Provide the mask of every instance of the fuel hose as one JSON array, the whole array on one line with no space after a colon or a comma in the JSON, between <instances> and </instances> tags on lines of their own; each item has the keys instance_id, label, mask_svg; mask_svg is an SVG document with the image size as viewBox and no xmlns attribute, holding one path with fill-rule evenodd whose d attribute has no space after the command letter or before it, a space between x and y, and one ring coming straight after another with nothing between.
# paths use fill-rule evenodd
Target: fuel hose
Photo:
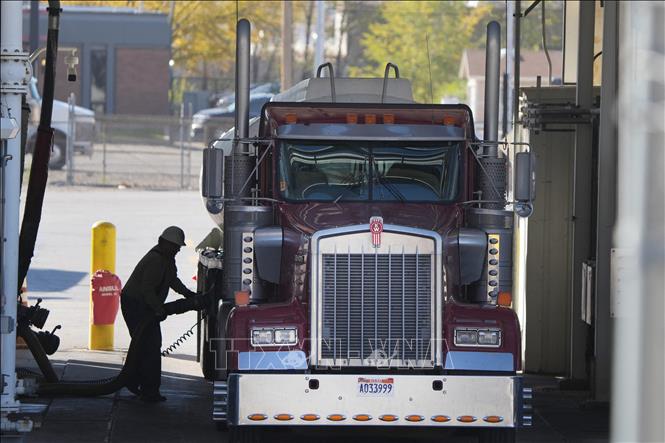
<instances>
[{"instance_id":1,"label":"fuel hose","mask_svg":"<svg viewBox=\"0 0 665 443\"><path fill-rule=\"evenodd\" d=\"M40 363L40 368L45 375L46 382L39 385L36 394L46 396L101 396L111 394L125 387L135 376L139 362L142 357L142 349L145 343L146 333L158 320L154 315L150 314L145 317L138 326L136 334L132 337L124 364L119 374L114 377L94 380L72 381L56 381L52 381L44 371ZM188 311L204 309L209 303L209 295L205 294L183 299L164 304L165 313L169 315L180 314ZM36 361L40 361L39 357L35 355ZM31 349L34 355L35 350Z\"/></svg>"}]
</instances>

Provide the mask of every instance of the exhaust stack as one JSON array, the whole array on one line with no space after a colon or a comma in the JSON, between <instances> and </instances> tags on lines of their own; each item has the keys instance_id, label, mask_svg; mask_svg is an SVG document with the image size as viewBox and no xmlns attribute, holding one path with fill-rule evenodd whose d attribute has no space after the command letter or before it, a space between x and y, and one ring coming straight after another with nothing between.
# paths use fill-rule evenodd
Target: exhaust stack
<instances>
[{"instance_id":1,"label":"exhaust stack","mask_svg":"<svg viewBox=\"0 0 665 443\"><path fill-rule=\"evenodd\" d=\"M235 291L249 291L252 304L265 300L264 282L258 279L253 257L254 241L254 231L260 227L271 225L273 221L273 206L260 206L251 200L254 183L251 176L257 159L251 150L252 146L246 142L249 136L250 59L251 27L249 20L242 19L237 22L236 47L235 125L234 143L232 154L225 159L224 187L228 202L224 207L224 268L222 297L225 301L233 303Z\"/></svg>"},{"instance_id":2,"label":"exhaust stack","mask_svg":"<svg viewBox=\"0 0 665 443\"><path fill-rule=\"evenodd\" d=\"M250 48L251 26L249 21L245 19L240 19L237 24L236 63L235 82L235 138L247 138L249 135L249 128L250 62ZM243 145L238 143L235 150L242 151Z\"/></svg>"},{"instance_id":3,"label":"exhaust stack","mask_svg":"<svg viewBox=\"0 0 665 443\"><path fill-rule=\"evenodd\" d=\"M492 21L487 26L485 86L485 100L483 140L488 143L483 145L476 173L477 180L476 189L480 191L482 202L479 208L468 208L468 226L484 231L487 239L485 259L481 279L469 287L467 295L471 301L493 304L497 304L498 294L502 291L512 292L512 274L513 212L505 210L506 186L506 157L499 157L498 140L501 29L498 22Z\"/></svg>"},{"instance_id":4,"label":"exhaust stack","mask_svg":"<svg viewBox=\"0 0 665 443\"><path fill-rule=\"evenodd\" d=\"M483 140L495 142L498 142L499 105L500 89L499 91L500 77L500 51L501 29L498 22L492 20L487 26L485 77L485 87L484 128ZM498 149L497 145L489 145L485 147L485 155L492 157L497 157L498 153Z\"/></svg>"},{"instance_id":5,"label":"exhaust stack","mask_svg":"<svg viewBox=\"0 0 665 443\"><path fill-rule=\"evenodd\" d=\"M498 140L500 61L501 29L498 22L492 21L487 26L485 85L484 128L483 140L489 143L484 145L479 159L482 167L477 173L477 188L481 193L481 199L485 201L481 206L488 209L504 209L506 185L506 158L499 157Z\"/></svg>"},{"instance_id":6,"label":"exhaust stack","mask_svg":"<svg viewBox=\"0 0 665 443\"><path fill-rule=\"evenodd\" d=\"M243 186L250 176L254 165L248 153L249 145L238 141L249 137L249 102L250 62L250 50L251 26L249 21L245 19L240 19L237 24L236 45L236 68L235 75L236 79L235 94L235 140L232 155L226 158L225 195L231 199L246 198L250 196L253 183L247 183L247 186ZM237 201L233 204L243 204L242 201Z\"/></svg>"}]
</instances>

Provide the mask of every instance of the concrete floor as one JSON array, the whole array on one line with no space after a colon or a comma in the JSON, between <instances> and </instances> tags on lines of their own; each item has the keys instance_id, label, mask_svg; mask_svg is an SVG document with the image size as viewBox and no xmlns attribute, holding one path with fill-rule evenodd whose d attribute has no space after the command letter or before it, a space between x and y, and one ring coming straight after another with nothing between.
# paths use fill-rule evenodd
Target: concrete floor
<instances>
[{"instance_id":1,"label":"concrete floor","mask_svg":"<svg viewBox=\"0 0 665 443\"><path fill-rule=\"evenodd\" d=\"M116 351L104 352L87 350L89 297L88 278L90 238L90 227L96 220L109 220L118 227L117 275L125 282L134 265L155 242L162 228L174 223L186 230L188 246L194 246L213 226L195 192L165 192L79 188L51 188L47 192L41 230L28 282L31 301L40 296L51 313L46 329L61 323L61 348L51 359L63 380L88 380L108 377L117 373L122 365L129 338L121 317L116 322ZM24 403L43 403L49 405L40 427L25 437L27 442L214 442L227 442L227 434L217 432L211 420L212 386L200 377L199 367L195 361L195 342L192 338L170 356L163 359L162 393L168 397L167 403L144 405L124 389L110 396L95 398L22 399ZM529 377L526 384L534 388L534 427L518 431L518 440L522 442L606 442L608 434L608 410L586 402L587 392L562 392L552 377ZM475 442L473 433L463 431L450 436L438 430L418 432L412 430L362 431L355 429L307 433L286 430L272 431L266 436L271 442L318 441L373 442L396 441L403 442L440 441ZM170 318L163 324L164 346L168 345L196 320L191 313ZM194 288L194 282L188 280L196 270L196 255L191 247L183 249L177 260L182 280ZM34 365L27 351L20 351L19 366L29 367Z\"/></svg>"}]
</instances>

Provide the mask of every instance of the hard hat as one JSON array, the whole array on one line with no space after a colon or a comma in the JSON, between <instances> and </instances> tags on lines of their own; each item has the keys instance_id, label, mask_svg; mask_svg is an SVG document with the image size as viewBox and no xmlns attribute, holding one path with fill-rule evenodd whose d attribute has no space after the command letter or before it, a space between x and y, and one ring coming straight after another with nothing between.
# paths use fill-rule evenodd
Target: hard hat
<instances>
[{"instance_id":1,"label":"hard hat","mask_svg":"<svg viewBox=\"0 0 665 443\"><path fill-rule=\"evenodd\" d=\"M176 226L170 226L164 230L160 237L162 239L181 246L185 246L185 236L184 231L180 228Z\"/></svg>"}]
</instances>

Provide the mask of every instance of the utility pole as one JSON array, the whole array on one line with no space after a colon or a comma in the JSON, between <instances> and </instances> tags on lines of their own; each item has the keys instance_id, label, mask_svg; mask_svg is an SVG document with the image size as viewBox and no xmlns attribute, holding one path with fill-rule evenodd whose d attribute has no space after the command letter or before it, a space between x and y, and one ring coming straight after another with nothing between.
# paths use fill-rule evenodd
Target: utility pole
<instances>
[{"instance_id":1,"label":"utility pole","mask_svg":"<svg viewBox=\"0 0 665 443\"><path fill-rule=\"evenodd\" d=\"M282 41L281 54L280 77L281 90L284 91L292 86L293 76L293 57L292 53L293 33L293 14L292 3L290 0L282 1Z\"/></svg>"},{"instance_id":2,"label":"utility pole","mask_svg":"<svg viewBox=\"0 0 665 443\"><path fill-rule=\"evenodd\" d=\"M316 72L317 68L324 62L325 54L324 56L325 34L325 2L322 0L316 0L316 13L317 17L316 28L316 37L314 63L314 68L313 72Z\"/></svg>"}]
</instances>

